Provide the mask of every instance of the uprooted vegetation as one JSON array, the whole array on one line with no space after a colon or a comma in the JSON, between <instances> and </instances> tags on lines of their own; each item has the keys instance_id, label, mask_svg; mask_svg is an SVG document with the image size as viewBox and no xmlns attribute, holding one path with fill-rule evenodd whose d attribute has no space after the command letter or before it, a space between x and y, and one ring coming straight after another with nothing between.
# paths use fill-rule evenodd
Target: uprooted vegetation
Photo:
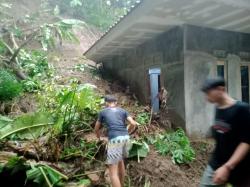
<instances>
[{"instance_id":1,"label":"uprooted vegetation","mask_svg":"<svg viewBox=\"0 0 250 187\"><path fill-rule=\"evenodd\" d=\"M104 154L105 150L104 144L96 140L92 132L97 113L104 102L98 93L94 92L95 88L88 84L82 85L77 84L75 79L65 86L59 85L52 85L37 93L39 103L37 112L30 114L24 114L13 119L5 117L1 117L1 127L0 131L2 146L2 150L6 153L8 158L3 166L3 175L6 174L6 168L19 171L17 168L21 168L24 176L23 182L27 180L26 185L37 185L42 186L45 182L46 186L55 186L64 185L68 181L75 181L75 184L107 184L104 178L105 166L104 164L105 158ZM181 184L188 184L189 178L182 170L177 164L181 163L190 167L194 158L194 152L187 137L181 129L174 132L165 132L153 119L151 124L145 124L140 127L132 143L128 168L129 174L127 182L130 186L150 184L154 186L157 179L151 177L158 173L143 173L148 168L151 172L153 167L157 168L154 159L163 161L160 172L176 170L170 176L182 175L183 180ZM140 106L135 102L132 104L123 106L134 114L137 120L140 118L142 113L147 113L147 108ZM12 168L8 167L9 163L12 159L23 161L13 164ZM170 179L162 182L163 186L169 183ZM10 151L15 153L15 155L8 155ZM93 179L91 175L97 176L97 179ZM16 172L13 172L13 177L15 177Z\"/></svg>"},{"instance_id":2,"label":"uprooted vegetation","mask_svg":"<svg viewBox=\"0 0 250 187\"><path fill-rule=\"evenodd\" d=\"M57 48L64 43L84 43L79 38L74 29L78 27L89 27L83 22L78 20L66 19L56 16L57 9L48 9L44 4L38 12L20 18L16 24L7 25L7 30L0 40L0 60L1 66L0 77L0 180L12 187L20 186L105 186L109 184L108 176L105 165L105 143L98 141L93 133L93 128L98 112L103 106L103 95L108 94L114 94L119 100L121 106L128 110L133 117L141 124L132 142L129 158L127 162L128 173L126 186L183 186L192 185L197 186L199 177L204 166L209 150L206 143L191 143L182 128L176 130L170 129L166 130L161 126L162 122L152 116L150 107L140 105L135 96L129 91L123 88L119 82L113 80L108 77L109 81L103 80L104 75L103 69L83 57L74 56L74 49L69 45L58 52ZM0 9L11 10L11 4L1 4ZM78 9L81 1L72 1ZM95 21L103 25L102 20ZM171 123L169 119L163 123ZM175 181L178 176L181 180ZM32 26L32 30L27 26ZM7 16L7 20L11 19Z\"/></svg>"},{"instance_id":3,"label":"uprooted vegetation","mask_svg":"<svg viewBox=\"0 0 250 187\"><path fill-rule=\"evenodd\" d=\"M153 118L151 120L150 108L139 105L132 95L123 93L123 88L116 83L110 83L101 79L98 74L99 70L85 64L81 69L76 60L75 64L68 64L71 68L70 75L67 80L63 77L60 78L52 76L40 89L34 92L37 104L36 111L15 116L1 116L0 122L1 126L0 129L1 147L5 160L2 164L3 172L0 176L5 176L11 170L21 172L13 173L12 177L16 177L22 174L22 184L28 186L37 185L42 186L45 182L45 186L72 185L76 186L81 184L90 185L104 185L109 183L105 176L105 147L102 142L98 142L93 133L93 126L97 116L98 111L103 107L103 101L102 96L106 93L114 93L121 101L126 100L121 106L126 108L136 120L142 124L136 134L131 148L128 163L128 169L127 186L143 186L145 185L154 186L159 179L154 177L156 173L152 172L152 168L156 167L154 159L163 161L161 172L167 171L166 173L172 172L168 179L162 181L162 185L175 186L178 182L169 183L171 176L182 176L182 184L190 184L189 180L193 180L197 183L197 176L199 176L206 160L203 158L199 158L201 152L196 153L197 160L195 160L194 150L183 130L171 131L166 132L159 124L157 120ZM8 162L12 160L22 160L20 168L19 162L11 168L8 167ZM91 83L84 83L79 81L79 76L83 76L88 79ZM198 173L191 165L196 164L200 168ZM206 143L203 148L206 149Z\"/></svg>"}]
</instances>

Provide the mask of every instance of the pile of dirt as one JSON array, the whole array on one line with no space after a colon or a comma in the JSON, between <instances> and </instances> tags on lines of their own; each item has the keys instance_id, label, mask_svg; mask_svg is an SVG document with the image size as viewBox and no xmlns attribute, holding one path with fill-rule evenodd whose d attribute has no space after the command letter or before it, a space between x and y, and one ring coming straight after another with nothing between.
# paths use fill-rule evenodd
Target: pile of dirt
<instances>
[{"instance_id":1,"label":"pile of dirt","mask_svg":"<svg viewBox=\"0 0 250 187\"><path fill-rule=\"evenodd\" d=\"M183 171L176 165L172 163L170 158L166 157L159 156L155 151L151 151L151 152L144 160L139 163L135 161L130 162L130 163L128 167L128 173L132 181L133 185L133 186L142 187L144 186L146 182L150 182L150 186L164 187L168 186L169 187L187 187L187 186L191 187L196 186L189 179Z\"/></svg>"},{"instance_id":2,"label":"pile of dirt","mask_svg":"<svg viewBox=\"0 0 250 187\"><path fill-rule=\"evenodd\" d=\"M200 181L200 179L206 166L212 151L214 147L214 145L213 141L209 140L194 140L196 141L192 141L191 144L194 149L196 153L196 159L192 162L189 164L179 165L180 169L185 172L185 174L191 182L193 184L195 184L195 186L198 186Z\"/></svg>"},{"instance_id":3,"label":"pile of dirt","mask_svg":"<svg viewBox=\"0 0 250 187\"><path fill-rule=\"evenodd\" d=\"M203 172L206 165L211 152L213 148L213 143L209 141L196 141L191 143L196 152L196 159L189 164L177 165L173 164L170 157L161 156L153 149L151 149L150 154L143 160L139 163L136 161L130 161L128 165L128 174L132 183L132 186L143 187L145 186L145 183L150 183L150 186L164 187L168 186L169 187L196 187L198 186Z\"/></svg>"}]
</instances>

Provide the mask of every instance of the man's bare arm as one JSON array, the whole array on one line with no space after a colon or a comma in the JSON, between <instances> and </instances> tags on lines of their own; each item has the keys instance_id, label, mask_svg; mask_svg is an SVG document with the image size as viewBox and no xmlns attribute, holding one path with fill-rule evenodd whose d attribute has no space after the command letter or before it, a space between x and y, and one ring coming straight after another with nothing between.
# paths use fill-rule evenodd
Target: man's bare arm
<instances>
[{"instance_id":1,"label":"man's bare arm","mask_svg":"<svg viewBox=\"0 0 250 187\"><path fill-rule=\"evenodd\" d=\"M233 169L244 159L249 152L250 150L250 145L246 143L243 143L243 142L239 144L236 149L234 153L231 157L226 163L225 166L229 168L228 169L232 170Z\"/></svg>"},{"instance_id":2,"label":"man's bare arm","mask_svg":"<svg viewBox=\"0 0 250 187\"><path fill-rule=\"evenodd\" d=\"M213 178L213 182L216 184L223 184L227 181L230 174L230 171L234 169L246 156L249 152L250 148L250 145L242 142L243 143L240 143L231 157L225 164L216 170Z\"/></svg>"},{"instance_id":3,"label":"man's bare arm","mask_svg":"<svg viewBox=\"0 0 250 187\"><path fill-rule=\"evenodd\" d=\"M98 139L100 139L101 133L100 132L101 126L101 122L97 120L95 126L95 132Z\"/></svg>"},{"instance_id":4,"label":"man's bare arm","mask_svg":"<svg viewBox=\"0 0 250 187\"><path fill-rule=\"evenodd\" d=\"M129 117L128 115L127 120L129 123L130 124L134 126L141 125L139 123L134 120L130 115Z\"/></svg>"}]
</instances>

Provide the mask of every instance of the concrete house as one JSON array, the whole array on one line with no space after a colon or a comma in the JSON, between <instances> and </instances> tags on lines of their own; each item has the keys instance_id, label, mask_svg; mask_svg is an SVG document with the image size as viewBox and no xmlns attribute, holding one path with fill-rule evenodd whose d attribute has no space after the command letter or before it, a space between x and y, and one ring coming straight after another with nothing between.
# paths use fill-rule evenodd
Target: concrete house
<instances>
[{"instance_id":1,"label":"concrete house","mask_svg":"<svg viewBox=\"0 0 250 187\"><path fill-rule=\"evenodd\" d=\"M200 89L202 82L208 77L222 76L227 80L229 93L237 99L249 102L250 82L250 0L143 0L134 7L127 15L122 18L107 31L85 54L89 58L99 63L103 63L103 67L108 71L116 78L122 80L125 84L129 85L131 89L143 103L151 103L156 111L159 104L157 96L158 91L161 86L165 87L169 94L168 107L174 123L185 128L189 135L202 136L206 133L213 120L214 107L210 104L206 103Z\"/></svg>"}]
</instances>

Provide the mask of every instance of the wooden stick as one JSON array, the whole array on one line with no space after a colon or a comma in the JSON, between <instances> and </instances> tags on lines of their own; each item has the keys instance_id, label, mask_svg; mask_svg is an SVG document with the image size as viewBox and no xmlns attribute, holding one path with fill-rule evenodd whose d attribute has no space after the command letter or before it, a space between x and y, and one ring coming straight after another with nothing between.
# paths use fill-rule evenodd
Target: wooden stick
<instances>
[{"instance_id":1,"label":"wooden stick","mask_svg":"<svg viewBox=\"0 0 250 187\"><path fill-rule=\"evenodd\" d=\"M149 125L151 125L153 113L153 107L151 107L151 112L150 116Z\"/></svg>"},{"instance_id":2,"label":"wooden stick","mask_svg":"<svg viewBox=\"0 0 250 187\"><path fill-rule=\"evenodd\" d=\"M96 170L98 171L86 172L82 174L73 175L71 178L75 178L85 176L91 174L100 173L101 172L105 172L105 170Z\"/></svg>"}]
</instances>

